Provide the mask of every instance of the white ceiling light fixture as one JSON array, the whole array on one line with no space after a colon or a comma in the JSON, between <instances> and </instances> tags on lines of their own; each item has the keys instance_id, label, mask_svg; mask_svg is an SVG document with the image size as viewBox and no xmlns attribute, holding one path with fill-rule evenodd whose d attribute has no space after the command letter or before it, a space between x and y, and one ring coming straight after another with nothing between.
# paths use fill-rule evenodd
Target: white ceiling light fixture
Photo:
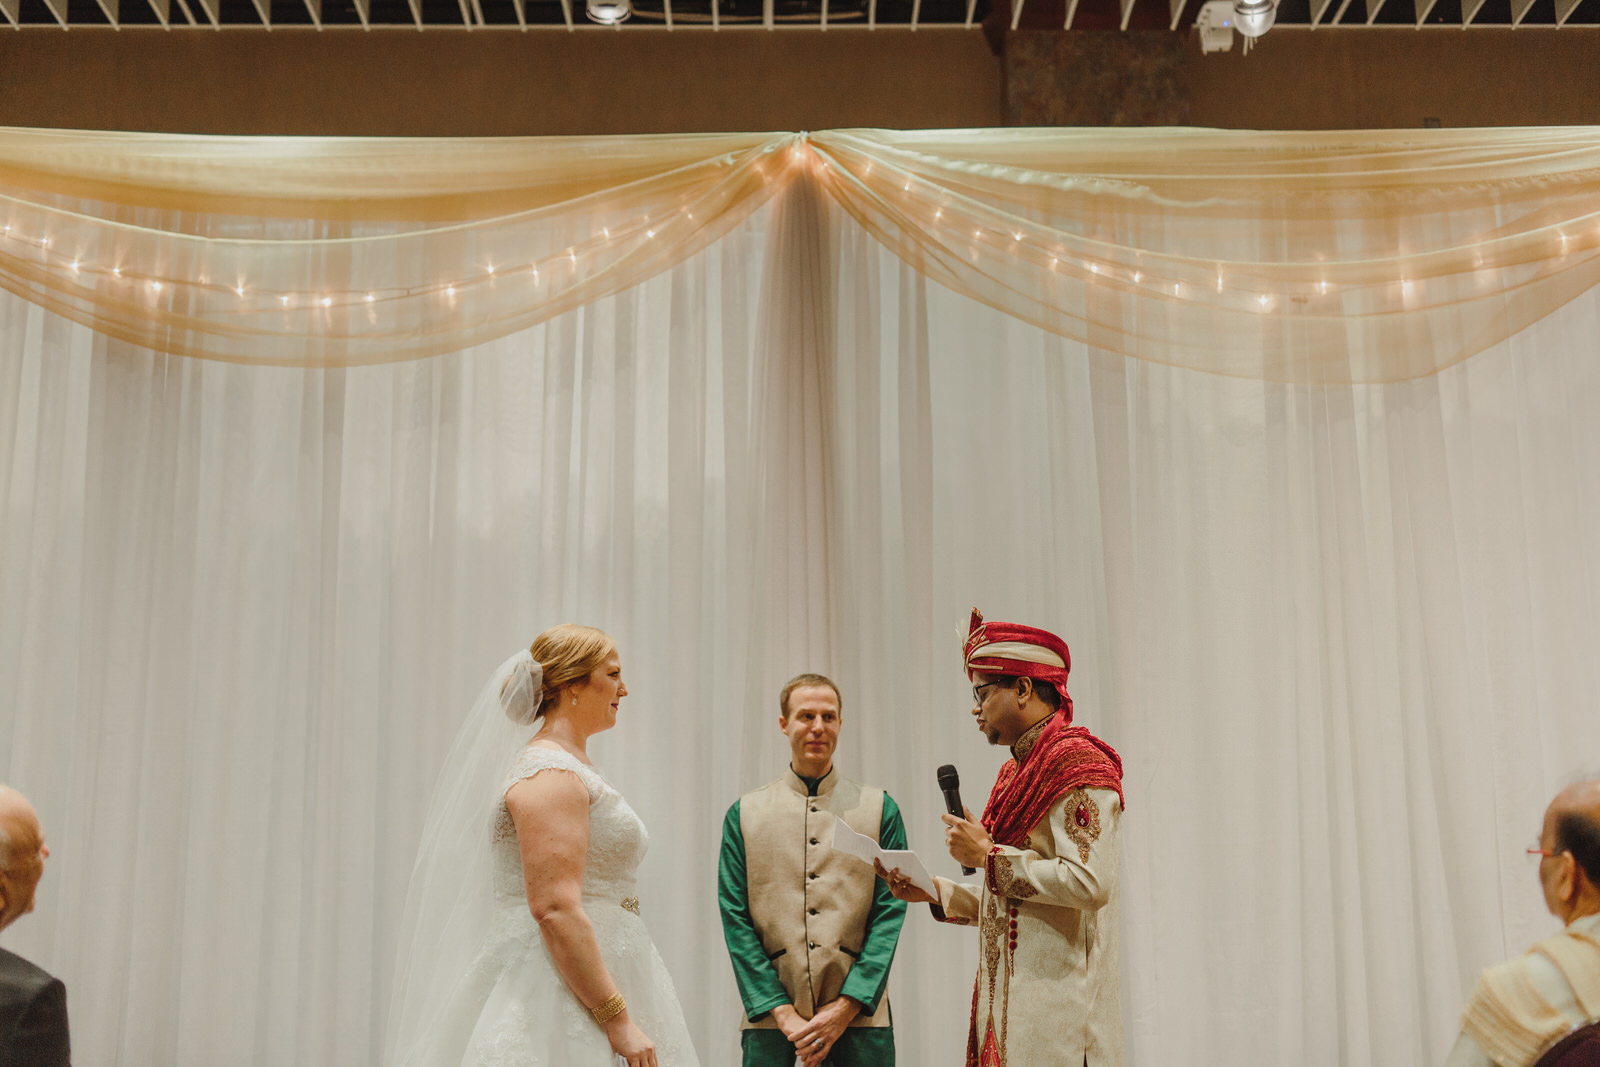
<instances>
[{"instance_id":1,"label":"white ceiling light fixture","mask_svg":"<svg viewBox=\"0 0 1600 1067\"><path fill-rule=\"evenodd\" d=\"M629 19L632 14L631 0L587 0L586 7L587 17L592 21L602 25L612 26L619 25Z\"/></svg>"},{"instance_id":2,"label":"white ceiling light fixture","mask_svg":"<svg viewBox=\"0 0 1600 1067\"><path fill-rule=\"evenodd\" d=\"M1232 7L1235 27L1240 34L1249 39L1260 38L1274 25L1277 7L1277 0L1234 0Z\"/></svg>"}]
</instances>

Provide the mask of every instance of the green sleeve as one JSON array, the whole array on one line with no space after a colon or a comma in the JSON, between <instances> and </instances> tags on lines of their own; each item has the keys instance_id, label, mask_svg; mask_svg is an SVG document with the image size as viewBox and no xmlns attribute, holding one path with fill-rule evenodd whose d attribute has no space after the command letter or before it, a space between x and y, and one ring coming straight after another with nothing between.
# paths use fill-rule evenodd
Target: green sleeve
<instances>
[{"instance_id":1,"label":"green sleeve","mask_svg":"<svg viewBox=\"0 0 1600 1067\"><path fill-rule=\"evenodd\" d=\"M876 1012L886 987L889 972L906 912L906 903L895 898L889 891L886 883L879 878L876 883L860 957L853 963L840 993L861 1002L863 1014L870 1015ZM885 792L879 835L879 846L887 850L906 849L907 841L901 813L892 798Z\"/></svg>"},{"instance_id":2,"label":"green sleeve","mask_svg":"<svg viewBox=\"0 0 1600 1067\"><path fill-rule=\"evenodd\" d=\"M740 804L736 801L725 816L718 870L718 900L725 940L743 1005L749 1019L755 1021L777 1007L791 1002L764 950L750 914L745 851L740 818Z\"/></svg>"}]
</instances>

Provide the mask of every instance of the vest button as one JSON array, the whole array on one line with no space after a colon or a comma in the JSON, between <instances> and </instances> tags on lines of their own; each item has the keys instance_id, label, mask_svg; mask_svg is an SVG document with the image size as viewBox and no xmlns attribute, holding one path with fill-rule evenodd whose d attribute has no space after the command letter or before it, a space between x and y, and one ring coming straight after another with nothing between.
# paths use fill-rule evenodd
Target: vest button
<instances>
[{"instance_id":1,"label":"vest button","mask_svg":"<svg viewBox=\"0 0 1600 1067\"><path fill-rule=\"evenodd\" d=\"M812 845L817 845L820 841L815 837L809 839L809 843Z\"/></svg>"},{"instance_id":2,"label":"vest button","mask_svg":"<svg viewBox=\"0 0 1600 1067\"><path fill-rule=\"evenodd\" d=\"M813 908L808 909L808 914L814 916L818 914L817 909Z\"/></svg>"},{"instance_id":3,"label":"vest button","mask_svg":"<svg viewBox=\"0 0 1600 1067\"><path fill-rule=\"evenodd\" d=\"M812 941L807 943L810 949L815 950L818 946L816 942Z\"/></svg>"},{"instance_id":4,"label":"vest button","mask_svg":"<svg viewBox=\"0 0 1600 1067\"><path fill-rule=\"evenodd\" d=\"M819 876L814 872L809 872L807 878L813 880Z\"/></svg>"}]
</instances>

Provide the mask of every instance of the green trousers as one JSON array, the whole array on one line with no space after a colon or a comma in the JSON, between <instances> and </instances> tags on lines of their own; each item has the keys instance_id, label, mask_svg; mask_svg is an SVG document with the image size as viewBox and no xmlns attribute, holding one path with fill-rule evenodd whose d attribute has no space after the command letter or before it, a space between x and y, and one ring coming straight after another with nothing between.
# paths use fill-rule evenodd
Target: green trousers
<instances>
[{"instance_id":1,"label":"green trousers","mask_svg":"<svg viewBox=\"0 0 1600 1067\"><path fill-rule=\"evenodd\" d=\"M895 1054L892 1027L853 1027L845 1030L831 1048L822 1067L895 1067ZM795 1048L779 1029L750 1029L742 1031L743 1067L793 1067L796 1061Z\"/></svg>"}]
</instances>

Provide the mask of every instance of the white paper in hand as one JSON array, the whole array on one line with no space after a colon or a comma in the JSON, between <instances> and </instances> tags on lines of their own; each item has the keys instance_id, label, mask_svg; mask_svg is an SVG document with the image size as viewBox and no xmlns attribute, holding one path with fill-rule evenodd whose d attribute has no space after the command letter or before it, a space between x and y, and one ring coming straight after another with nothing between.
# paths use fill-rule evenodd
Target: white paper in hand
<instances>
[{"instance_id":1,"label":"white paper in hand","mask_svg":"<svg viewBox=\"0 0 1600 1067\"><path fill-rule=\"evenodd\" d=\"M870 866L876 857L888 869L898 869L910 879L911 884L937 899L938 893L934 882L918 856L912 850L883 850L873 839L857 833L836 815L832 848L862 860Z\"/></svg>"}]
</instances>

